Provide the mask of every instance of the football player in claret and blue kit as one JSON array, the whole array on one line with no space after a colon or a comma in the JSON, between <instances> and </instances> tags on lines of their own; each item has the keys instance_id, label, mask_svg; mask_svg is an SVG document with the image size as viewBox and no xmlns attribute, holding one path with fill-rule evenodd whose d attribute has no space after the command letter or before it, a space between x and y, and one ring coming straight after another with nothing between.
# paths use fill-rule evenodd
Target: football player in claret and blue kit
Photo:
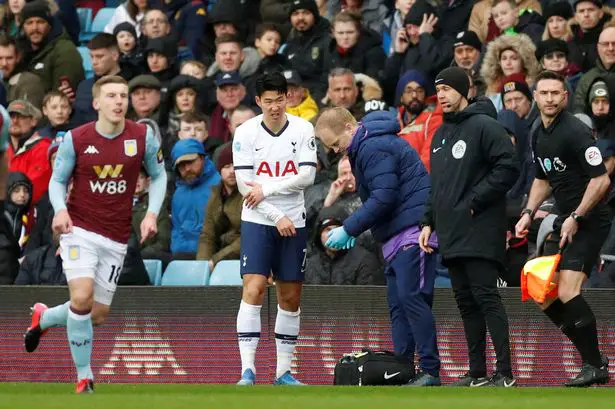
<instances>
[{"instance_id":1,"label":"football player in claret and blue kit","mask_svg":"<svg viewBox=\"0 0 615 409\"><path fill-rule=\"evenodd\" d=\"M305 273L307 242L304 189L313 184L316 171L316 146L313 126L306 120L286 113L287 95L287 81L281 73L264 74L256 83L256 101L264 113L245 122L235 132L233 146L233 160L239 192L245 197L241 217L241 246L240 267L243 280L243 294L237 318L238 339L242 365L242 375L238 385L251 385L255 383L255 354L261 331L260 314L268 278L272 273L276 284L278 307L275 329L277 363L275 385L304 385L291 375L291 363L300 327L300 296Z\"/></svg>"},{"instance_id":2,"label":"football player in claret and blue kit","mask_svg":"<svg viewBox=\"0 0 615 409\"><path fill-rule=\"evenodd\" d=\"M34 304L31 324L25 335L25 349L30 353L36 349L42 336L52 327L66 327L70 351L77 370L77 393L94 392L94 376L90 365L93 343L93 325L102 325L109 312L123 264L131 231L132 201L140 169L143 164L151 178L148 211L141 225L142 242L157 234L157 216L164 199L167 181L159 140L151 127L125 119L128 106L128 83L120 76L105 76L93 85L93 104L98 114L98 120L71 130L66 134L58 150L49 187L49 196L55 212L52 227L60 236L61 258L70 293L70 301L52 308L40 303ZM67 201L67 186L72 178L73 186Z\"/></svg>"}]
</instances>

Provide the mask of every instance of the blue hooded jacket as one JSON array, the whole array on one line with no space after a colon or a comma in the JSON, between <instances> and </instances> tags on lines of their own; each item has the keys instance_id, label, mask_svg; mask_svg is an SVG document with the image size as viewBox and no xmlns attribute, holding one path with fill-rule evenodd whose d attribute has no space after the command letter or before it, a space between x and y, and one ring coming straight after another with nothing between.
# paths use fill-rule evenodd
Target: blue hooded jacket
<instances>
[{"instance_id":1,"label":"blue hooded jacket","mask_svg":"<svg viewBox=\"0 0 615 409\"><path fill-rule=\"evenodd\" d=\"M415 150L404 140L397 136L400 128L396 118L388 112L373 112L364 117L349 147L349 159L363 205L344 222L344 227L349 234L355 237L370 228L375 240L383 243L395 235L410 227L419 225L424 213L424 205L428 198L430 189L429 175Z\"/></svg>"},{"instance_id":2,"label":"blue hooded jacket","mask_svg":"<svg viewBox=\"0 0 615 409\"><path fill-rule=\"evenodd\" d=\"M176 189L172 198L172 210L171 250L172 254L181 253L197 253L199 238L205 218L205 214L208 202L211 195L212 187L220 183L221 178L213 163L206 155L202 143L193 139L178 141L173 148L171 154L173 164L180 157L187 154L196 153L201 155L204 159L204 164L202 174L192 182L188 183L178 176L176 182Z\"/></svg>"}]
</instances>

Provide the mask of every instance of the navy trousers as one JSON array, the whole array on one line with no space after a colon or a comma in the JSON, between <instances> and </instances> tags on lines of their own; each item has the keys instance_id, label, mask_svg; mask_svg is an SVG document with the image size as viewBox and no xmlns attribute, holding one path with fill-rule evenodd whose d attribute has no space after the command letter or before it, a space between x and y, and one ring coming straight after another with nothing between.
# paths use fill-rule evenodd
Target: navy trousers
<instances>
[{"instance_id":1,"label":"navy trousers","mask_svg":"<svg viewBox=\"0 0 615 409\"><path fill-rule=\"evenodd\" d=\"M437 346L435 321L431 309L433 301L434 284L436 275L436 255L423 253L417 245L402 247L386 266L385 275L387 283L387 293L389 310L392 324L392 335L395 352L414 360L415 349L419 355L419 364L421 371L426 372L434 376L439 376L440 360Z\"/></svg>"}]
</instances>

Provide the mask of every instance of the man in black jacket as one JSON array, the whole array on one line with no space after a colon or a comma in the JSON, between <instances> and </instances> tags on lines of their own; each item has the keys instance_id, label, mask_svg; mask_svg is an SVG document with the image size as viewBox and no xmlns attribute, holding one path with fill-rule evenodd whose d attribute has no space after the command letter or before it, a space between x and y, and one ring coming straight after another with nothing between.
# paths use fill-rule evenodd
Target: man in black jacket
<instances>
[{"instance_id":1,"label":"man in black jacket","mask_svg":"<svg viewBox=\"0 0 615 409\"><path fill-rule=\"evenodd\" d=\"M558 293L556 299L548 299L539 306L544 312L574 344L583 359L583 366L578 376L565 384L569 387L585 387L597 384L605 384L609 382L608 363L601 358L598 341L596 317L581 293L582 285L590 275L599 255L601 247L610 231L611 217L607 203L603 199L610 185L610 180L601 155L589 128L565 110L567 92L564 78L556 73L545 71L537 76L534 97L541 113L541 123L533 136L533 145L536 173L527 204L516 227L517 236L523 237L527 235L534 214L543 201L553 194L560 215L554 223L555 235L559 241L559 249L564 248L559 266Z\"/></svg>"},{"instance_id":2,"label":"man in black jacket","mask_svg":"<svg viewBox=\"0 0 615 409\"><path fill-rule=\"evenodd\" d=\"M444 264L449 268L456 301L462 317L469 353L470 371L453 385L457 386L497 386L510 387L516 385L511 366L508 319L497 288L498 272L504 268L506 229L506 193L515 183L519 175L519 167L514 148L507 132L496 120L496 110L488 99L482 98L469 102L467 96L470 84L467 74L460 67L450 67L440 72L435 81L438 99L444 111L444 122L434 136L431 148L431 159L432 190L427 204L419 244L424 251L433 252L427 241L434 229L437 233ZM487 326L491 335L497 359L495 375L488 379L485 355Z\"/></svg>"}]
</instances>

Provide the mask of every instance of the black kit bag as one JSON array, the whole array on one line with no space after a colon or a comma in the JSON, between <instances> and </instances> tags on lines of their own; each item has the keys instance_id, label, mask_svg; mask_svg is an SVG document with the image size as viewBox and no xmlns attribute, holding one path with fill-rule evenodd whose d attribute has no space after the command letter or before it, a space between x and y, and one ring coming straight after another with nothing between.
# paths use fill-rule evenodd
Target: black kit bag
<instances>
[{"instance_id":1,"label":"black kit bag","mask_svg":"<svg viewBox=\"0 0 615 409\"><path fill-rule=\"evenodd\" d=\"M378 351L364 350L360 353L346 355L336 364L334 374L334 385L357 385L361 386L376 385L390 386L391 385L404 385L414 378L415 374L414 362L412 362L407 358L388 351Z\"/></svg>"}]
</instances>

